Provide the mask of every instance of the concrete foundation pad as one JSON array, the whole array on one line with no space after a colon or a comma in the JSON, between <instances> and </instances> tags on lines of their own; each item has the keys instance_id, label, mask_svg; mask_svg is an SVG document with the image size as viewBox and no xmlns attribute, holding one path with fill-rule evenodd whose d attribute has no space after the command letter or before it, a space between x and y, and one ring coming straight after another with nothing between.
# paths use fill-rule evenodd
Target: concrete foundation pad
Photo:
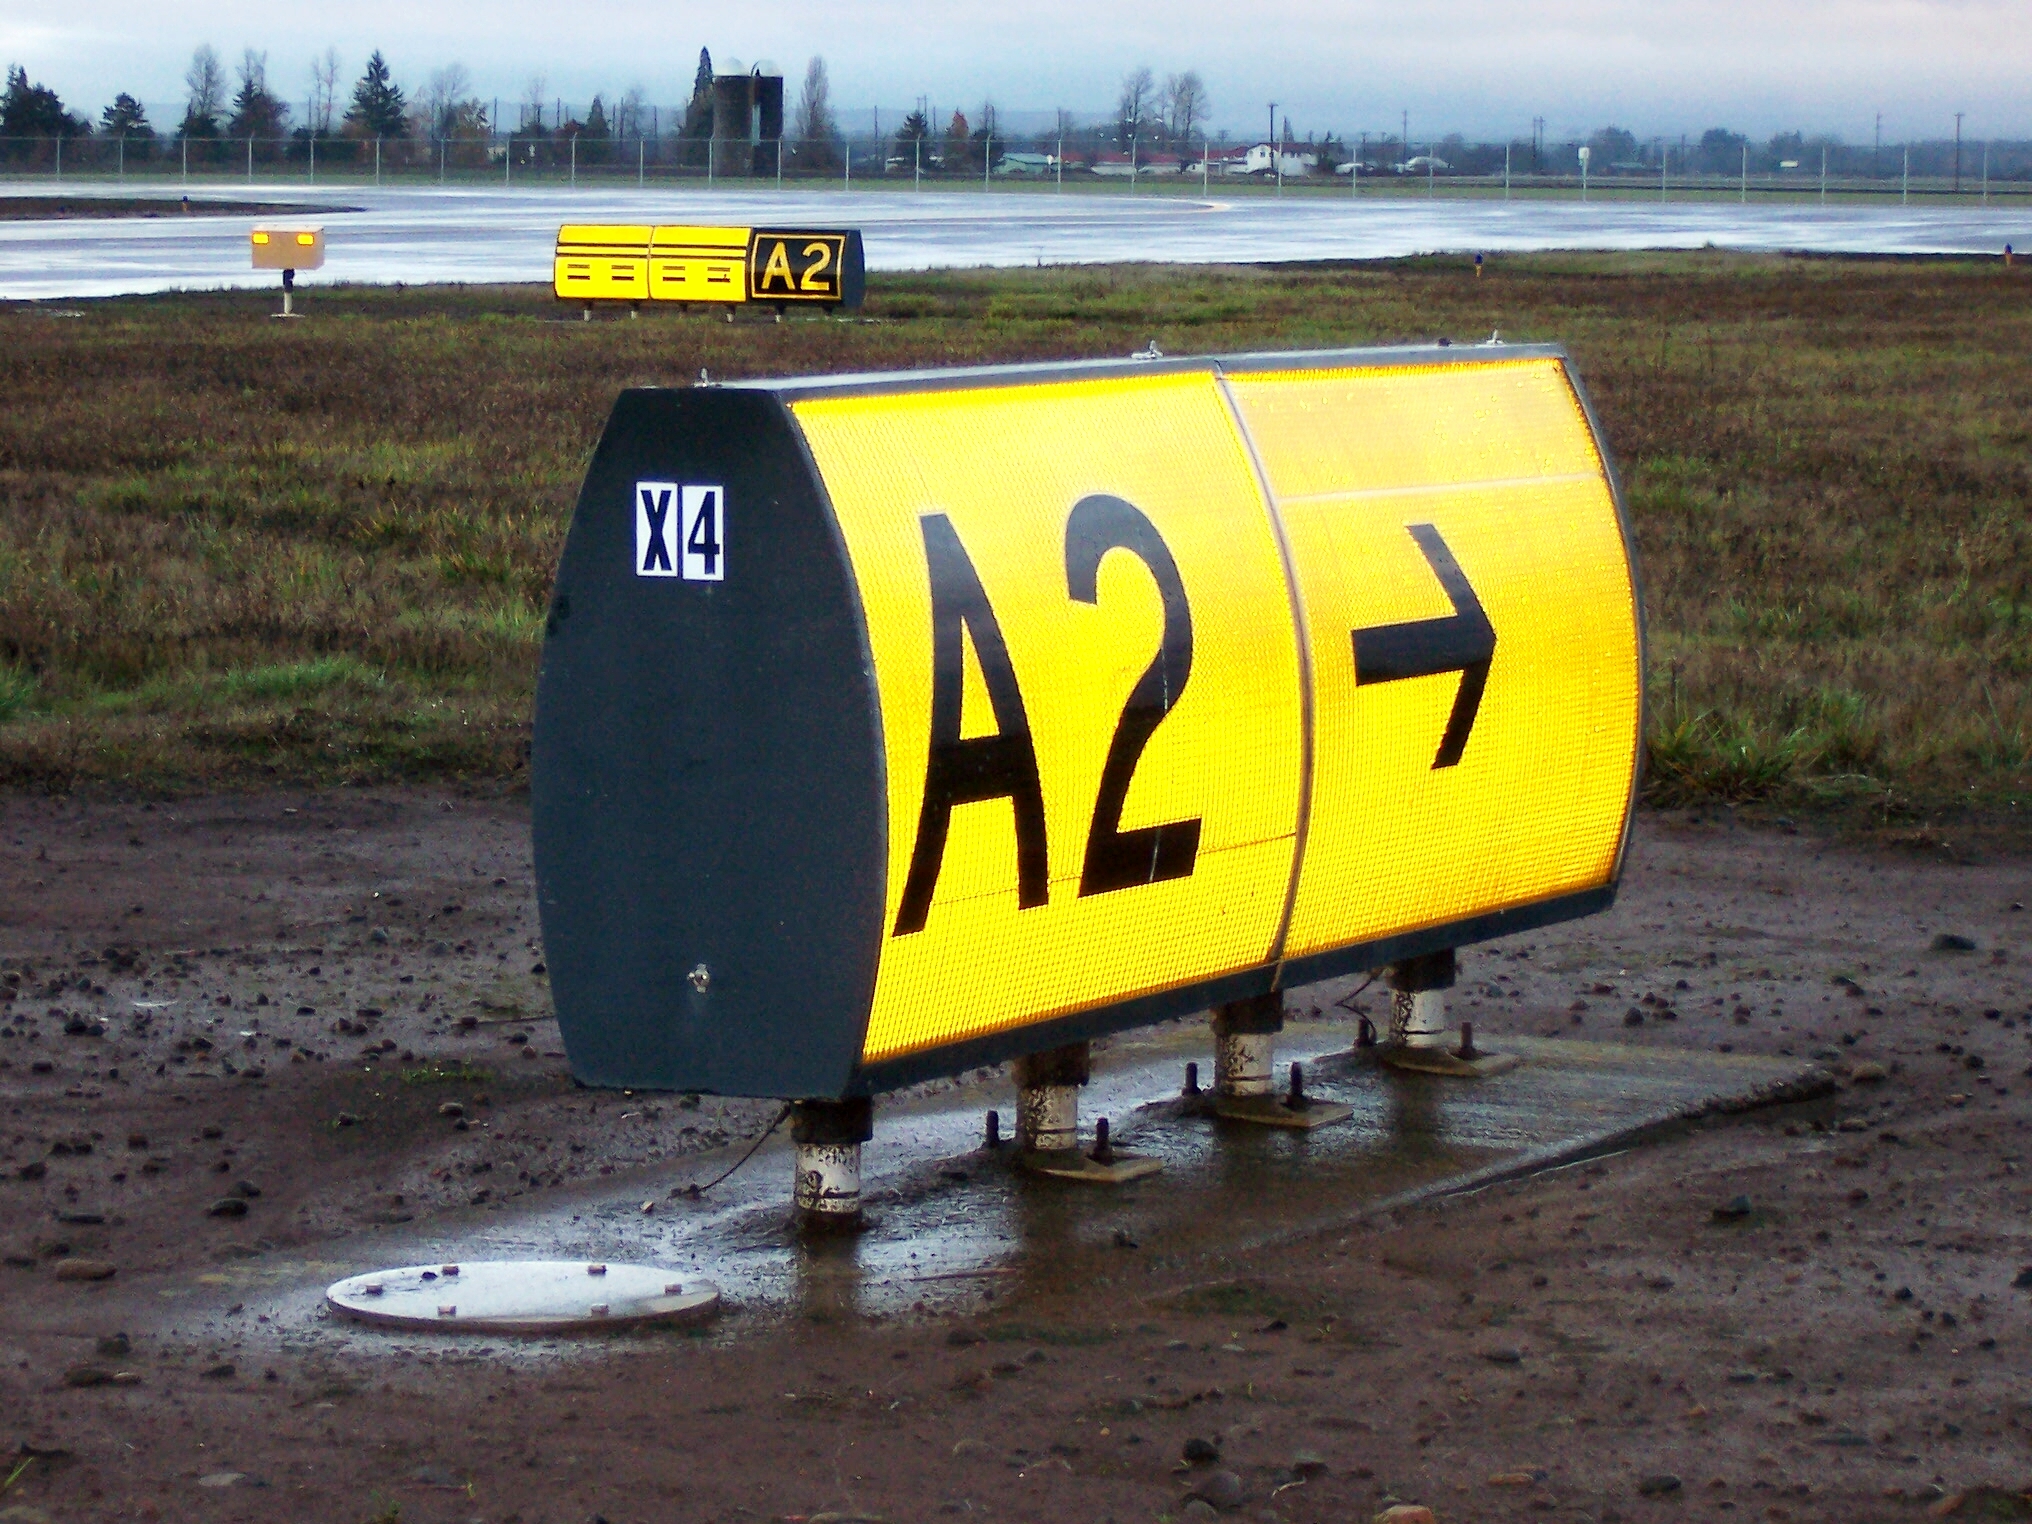
<instances>
[{"instance_id":1,"label":"concrete foundation pad","mask_svg":"<svg viewBox=\"0 0 2032 1524\"><path fill-rule=\"evenodd\" d=\"M1472 1058L1462 1058L1449 1049L1396 1046L1377 1050L1379 1063L1398 1071L1461 1078L1489 1078L1516 1068L1523 1062L1522 1056L1512 1053L1480 1053Z\"/></svg>"},{"instance_id":2,"label":"concrete foundation pad","mask_svg":"<svg viewBox=\"0 0 2032 1524\"><path fill-rule=\"evenodd\" d=\"M1351 1106L1309 1097L1299 1109L1293 1109L1279 1096L1230 1097L1214 1100L1211 1114L1223 1121L1306 1131L1348 1120L1354 1114Z\"/></svg>"},{"instance_id":3,"label":"concrete foundation pad","mask_svg":"<svg viewBox=\"0 0 2032 1524\"><path fill-rule=\"evenodd\" d=\"M1077 1149L1018 1153L1017 1160L1021 1168L1032 1173L1055 1179L1091 1184L1114 1185L1126 1183L1160 1173L1164 1166L1160 1159L1118 1151L1112 1161L1104 1164L1096 1161Z\"/></svg>"},{"instance_id":4,"label":"concrete foundation pad","mask_svg":"<svg viewBox=\"0 0 2032 1524\"><path fill-rule=\"evenodd\" d=\"M1181 1023L1099 1045L1082 1105L1116 1120L1117 1162L1100 1167L1078 1151L1011 1163L1015 1150L978 1148L983 1112L1009 1106L1009 1080L1000 1074L878 1106L862 1184L871 1211L863 1231L829 1242L800 1235L787 1222L792 1143L773 1136L744 1167L703 1198L686 1198L684 1184L722 1172L748 1143L582 1188L438 1217L427 1230L322 1246L318 1265L274 1256L220 1271L224 1284L191 1287L161 1313L188 1320L203 1302L260 1299L276 1336L375 1338L351 1318L319 1318L333 1274L370 1264L576 1256L682 1267L685 1287L704 1278L750 1309L843 1316L971 1304L990 1286L998 1299L1122 1274L1137 1252L1214 1266L1243 1246L1302 1241L1384 1211L1669 1138L1686 1121L1825 1095L1836 1082L1812 1062L1639 1041L1588 1042L1500 1033L1502 1048L1523 1063L1475 1082L1385 1066L1377 1049L1356 1049L1352 1022L1292 1022L1280 1036L1280 1055L1303 1063L1309 1099L1349 1114L1333 1127L1208 1126L1212 1095L1178 1096L1183 1065L1205 1059L1205 1030ZM1061 1184L1119 1184L1163 1173L1136 1192L1068 1190ZM582 1263L570 1288L585 1326L593 1322ZM614 1328L625 1312L612 1296L602 1326ZM652 1195L663 1203L653 1215L639 1208ZM472 1292L456 1299L463 1323ZM421 1309L435 1326L436 1301Z\"/></svg>"}]
</instances>

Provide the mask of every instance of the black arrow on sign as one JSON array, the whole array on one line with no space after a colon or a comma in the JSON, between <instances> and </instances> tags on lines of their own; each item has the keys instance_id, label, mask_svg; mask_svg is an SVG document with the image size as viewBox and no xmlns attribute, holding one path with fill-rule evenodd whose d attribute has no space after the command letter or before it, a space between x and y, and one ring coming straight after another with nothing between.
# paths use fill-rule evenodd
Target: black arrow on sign
<instances>
[{"instance_id":1,"label":"black arrow on sign","mask_svg":"<svg viewBox=\"0 0 2032 1524\"><path fill-rule=\"evenodd\" d=\"M1459 671L1461 679L1447 726L1432 765L1434 771L1458 764L1475 722L1496 645L1496 634L1475 592L1440 534L1431 523L1407 526L1454 608L1452 616L1376 627L1352 632L1357 687Z\"/></svg>"}]
</instances>

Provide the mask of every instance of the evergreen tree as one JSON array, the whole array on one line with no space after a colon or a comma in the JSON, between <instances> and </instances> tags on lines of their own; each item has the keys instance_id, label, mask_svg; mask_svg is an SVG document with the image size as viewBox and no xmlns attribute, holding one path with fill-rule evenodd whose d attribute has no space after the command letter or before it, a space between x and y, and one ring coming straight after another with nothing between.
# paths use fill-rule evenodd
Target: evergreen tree
<instances>
[{"instance_id":1,"label":"evergreen tree","mask_svg":"<svg viewBox=\"0 0 2032 1524\"><path fill-rule=\"evenodd\" d=\"M143 106L130 94L121 91L102 113L100 130L108 136L151 140L155 135L153 127L147 122Z\"/></svg>"},{"instance_id":2,"label":"evergreen tree","mask_svg":"<svg viewBox=\"0 0 2032 1524\"><path fill-rule=\"evenodd\" d=\"M351 104L344 117L347 130L355 136L365 138L401 138L407 133L407 109L403 91L392 82L390 71L378 48L370 57L364 75L355 85Z\"/></svg>"},{"instance_id":3,"label":"evergreen tree","mask_svg":"<svg viewBox=\"0 0 2032 1524\"><path fill-rule=\"evenodd\" d=\"M596 164L606 162L609 156L611 133L602 96L596 94L588 110L584 124L571 124L571 135L579 139L576 151L579 164Z\"/></svg>"},{"instance_id":4,"label":"evergreen tree","mask_svg":"<svg viewBox=\"0 0 2032 1524\"><path fill-rule=\"evenodd\" d=\"M72 137L90 134L90 123L69 114L57 94L43 85L30 83L23 67L15 64L8 69L4 94L0 94L0 137Z\"/></svg>"},{"instance_id":5,"label":"evergreen tree","mask_svg":"<svg viewBox=\"0 0 2032 1524\"><path fill-rule=\"evenodd\" d=\"M680 136L685 140L682 152L685 161L694 165L707 163L709 150L706 141L711 137L713 129L713 67L708 48L701 47L692 93L685 110Z\"/></svg>"},{"instance_id":6,"label":"evergreen tree","mask_svg":"<svg viewBox=\"0 0 2032 1524\"><path fill-rule=\"evenodd\" d=\"M694 83L694 88L686 108L682 130L683 137L697 139L711 136L713 115L713 67L708 49L701 47Z\"/></svg>"}]
</instances>

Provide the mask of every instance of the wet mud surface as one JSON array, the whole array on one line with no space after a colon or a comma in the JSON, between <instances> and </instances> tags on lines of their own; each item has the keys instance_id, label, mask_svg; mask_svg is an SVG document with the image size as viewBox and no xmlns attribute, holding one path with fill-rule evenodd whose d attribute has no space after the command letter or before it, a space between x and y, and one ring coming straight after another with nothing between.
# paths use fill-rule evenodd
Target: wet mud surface
<instances>
[{"instance_id":1,"label":"wet mud surface","mask_svg":"<svg viewBox=\"0 0 2032 1524\"><path fill-rule=\"evenodd\" d=\"M1351 979L1295 992L1278 1056L1354 1117L1308 1134L1208 1122L1173 1103L1186 1061L1213 1067L1204 1022L1174 1023L1108 1046L1081 1105L1166 1171L1116 1191L1031 1179L980 1143L984 1110L1014 1115L1007 1076L983 1071L884 1100L867 1158L871 1228L857 1239L806 1249L787 1232L788 1141L773 1134L731 1179L694 1199L776 1116L773 1103L582 1090L571 1082L548 1008L522 804L440 793L345 791L142 802L0 801L0 1519L654 1520L885 1517L1366 1519L1400 1499L1443 1519L1921 1519L1964 1488L2032 1484L2025 1180L2032 1101L2032 872L2022 860L1954 864L1677 815L1642 819L1622 900L1609 915L1466 952L1451 1014L1524 1063L1485 1081L1394 1075L1352 1049L1356 1020L1386 1003ZM330 1318L321 1291L343 1275L432 1259L544 1256L655 1264L720 1284L726 1310L705 1329L537 1341L379 1332ZM2012 1505L1970 1494L1967 1517Z\"/></svg>"}]
</instances>

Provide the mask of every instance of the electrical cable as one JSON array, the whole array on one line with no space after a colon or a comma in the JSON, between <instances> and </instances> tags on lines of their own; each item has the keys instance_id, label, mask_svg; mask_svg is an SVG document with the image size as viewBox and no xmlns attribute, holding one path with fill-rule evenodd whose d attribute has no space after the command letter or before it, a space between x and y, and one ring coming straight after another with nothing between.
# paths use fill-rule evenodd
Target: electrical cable
<instances>
[{"instance_id":1,"label":"electrical cable","mask_svg":"<svg viewBox=\"0 0 2032 1524\"><path fill-rule=\"evenodd\" d=\"M786 1102L765 1129L757 1135L745 1153L720 1175L702 1185L694 1184L682 1188L682 1194L691 1199L696 1199L726 1180L748 1162L791 1111L792 1103Z\"/></svg>"},{"instance_id":2,"label":"electrical cable","mask_svg":"<svg viewBox=\"0 0 2032 1524\"><path fill-rule=\"evenodd\" d=\"M1367 979L1352 992L1334 1003L1340 1008L1352 1010L1353 1004L1375 981L1381 971L1372 971Z\"/></svg>"}]
</instances>

